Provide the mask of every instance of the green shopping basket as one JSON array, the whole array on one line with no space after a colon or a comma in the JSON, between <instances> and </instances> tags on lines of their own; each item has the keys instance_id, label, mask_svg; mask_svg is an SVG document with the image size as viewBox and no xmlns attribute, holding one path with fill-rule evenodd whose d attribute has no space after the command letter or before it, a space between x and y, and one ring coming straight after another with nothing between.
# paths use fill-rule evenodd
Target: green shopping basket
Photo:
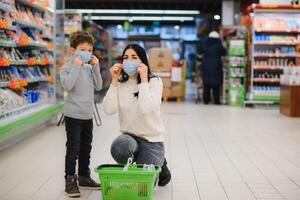
<instances>
[{"instance_id":1,"label":"green shopping basket","mask_svg":"<svg viewBox=\"0 0 300 200\"><path fill-rule=\"evenodd\" d=\"M126 171L123 170L125 165L118 165L106 164L98 167L94 170L98 173L101 184L102 192L102 199L105 200L151 200L153 191L154 185L155 180L160 171L161 170L159 166L155 166L155 169L149 171L143 169L143 165L137 165L133 164L128 166L128 170Z\"/></svg>"}]
</instances>

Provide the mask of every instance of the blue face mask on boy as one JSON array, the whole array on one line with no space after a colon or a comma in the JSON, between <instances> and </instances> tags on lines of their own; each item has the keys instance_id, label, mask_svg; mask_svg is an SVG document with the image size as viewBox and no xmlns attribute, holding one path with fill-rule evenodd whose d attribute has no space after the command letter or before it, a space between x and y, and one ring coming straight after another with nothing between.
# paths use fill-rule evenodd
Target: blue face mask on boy
<instances>
[{"instance_id":1,"label":"blue face mask on boy","mask_svg":"<svg viewBox=\"0 0 300 200\"><path fill-rule=\"evenodd\" d=\"M84 63L88 63L91 58L92 54L92 52L84 51L80 50L76 50L74 55L77 56L81 57L81 58L83 62Z\"/></svg>"},{"instance_id":2,"label":"blue face mask on boy","mask_svg":"<svg viewBox=\"0 0 300 200\"><path fill-rule=\"evenodd\" d=\"M123 61L123 66L122 64L124 72L130 76L135 75L137 72L138 66L138 62L134 60L127 60Z\"/></svg>"}]
</instances>

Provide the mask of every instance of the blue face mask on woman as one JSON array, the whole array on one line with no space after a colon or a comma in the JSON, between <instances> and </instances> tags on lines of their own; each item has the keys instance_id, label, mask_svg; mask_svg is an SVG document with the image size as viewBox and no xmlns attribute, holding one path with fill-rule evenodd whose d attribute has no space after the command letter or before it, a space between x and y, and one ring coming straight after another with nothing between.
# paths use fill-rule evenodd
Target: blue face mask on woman
<instances>
[{"instance_id":1,"label":"blue face mask on woman","mask_svg":"<svg viewBox=\"0 0 300 200\"><path fill-rule=\"evenodd\" d=\"M130 76L135 75L137 72L138 66L138 62L134 60L127 60L123 61L123 66L122 64L124 72Z\"/></svg>"},{"instance_id":2,"label":"blue face mask on woman","mask_svg":"<svg viewBox=\"0 0 300 200\"><path fill-rule=\"evenodd\" d=\"M84 63L88 63L91 58L92 54L92 52L84 51L80 50L76 50L74 55L77 56L81 57L81 58L83 62Z\"/></svg>"}]
</instances>

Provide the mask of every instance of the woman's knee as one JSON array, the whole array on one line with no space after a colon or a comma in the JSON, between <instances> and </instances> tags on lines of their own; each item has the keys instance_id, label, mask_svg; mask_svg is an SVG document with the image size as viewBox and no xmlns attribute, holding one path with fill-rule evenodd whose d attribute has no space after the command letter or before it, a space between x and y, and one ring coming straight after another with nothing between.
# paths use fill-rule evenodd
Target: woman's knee
<instances>
[{"instance_id":1,"label":"woman's knee","mask_svg":"<svg viewBox=\"0 0 300 200\"><path fill-rule=\"evenodd\" d=\"M129 157L132 157L136 153L138 149L138 145L135 139L129 135L123 134L122 134L114 140L111 146L111 154L115 161L120 164L126 164Z\"/></svg>"}]
</instances>

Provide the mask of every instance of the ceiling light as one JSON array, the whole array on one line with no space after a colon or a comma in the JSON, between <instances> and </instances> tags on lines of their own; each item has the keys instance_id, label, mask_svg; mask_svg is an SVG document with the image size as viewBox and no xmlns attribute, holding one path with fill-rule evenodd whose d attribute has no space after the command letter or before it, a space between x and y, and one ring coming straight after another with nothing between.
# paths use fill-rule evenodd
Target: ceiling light
<instances>
[{"instance_id":1,"label":"ceiling light","mask_svg":"<svg viewBox=\"0 0 300 200\"><path fill-rule=\"evenodd\" d=\"M111 20L128 21L192 21L195 19L192 17L169 17L151 16L134 16L130 17L124 16L91 16L89 19L89 16L85 16L84 18L86 19L97 20Z\"/></svg>"},{"instance_id":2,"label":"ceiling light","mask_svg":"<svg viewBox=\"0 0 300 200\"><path fill-rule=\"evenodd\" d=\"M85 19L98 20L120 20L118 21L128 20L128 17L124 16L90 16L92 17L85 16Z\"/></svg>"},{"instance_id":3,"label":"ceiling light","mask_svg":"<svg viewBox=\"0 0 300 200\"><path fill-rule=\"evenodd\" d=\"M166 10L165 9L164 14L185 14L196 15L200 14L200 11L196 10Z\"/></svg>"},{"instance_id":4,"label":"ceiling light","mask_svg":"<svg viewBox=\"0 0 300 200\"><path fill-rule=\"evenodd\" d=\"M216 20L220 20L221 19L220 15L214 15L214 19Z\"/></svg>"},{"instance_id":5,"label":"ceiling light","mask_svg":"<svg viewBox=\"0 0 300 200\"><path fill-rule=\"evenodd\" d=\"M179 30L180 28L177 24L176 26L175 24L174 29Z\"/></svg>"},{"instance_id":6,"label":"ceiling light","mask_svg":"<svg viewBox=\"0 0 300 200\"><path fill-rule=\"evenodd\" d=\"M193 21L194 19L194 17L162 17L164 21Z\"/></svg>"},{"instance_id":7,"label":"ceiling light","mask_svg":"<svg viewBox=\"0 0 300 200\"><path fill-rule=\"evenodd\" d=\"M129 10L129 14L162 14L165 12L162 10Z\"/></svg>"},{"instance_id":8,"label":"ceiling light","mask_svg":"<svg viewBox=\"0 0 300 200\"><path fill-rule=\"evenodd\" d=\"M144 10L130 9L132 10L124 9L65 9L65 13L86 13L105 14L159 14L174 15L172 14L181 15L199 15L200 13L200 11L196 10Z\"/></svg>"}]
</instances>

